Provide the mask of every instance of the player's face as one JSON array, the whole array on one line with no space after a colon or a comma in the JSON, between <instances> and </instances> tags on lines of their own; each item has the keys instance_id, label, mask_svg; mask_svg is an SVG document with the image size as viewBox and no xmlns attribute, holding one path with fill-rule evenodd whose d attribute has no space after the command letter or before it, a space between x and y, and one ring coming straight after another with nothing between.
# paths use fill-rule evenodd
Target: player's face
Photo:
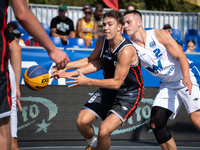
<instances>
[{"instance_id":1,"label":"player's face","mask_svg":"<svg viewBox=\"0 0 200 150\"><path fill-rule=\"evenodd\" d=\"M124 27L126 31L126 33L129 37L130 36L136 32L139 27L140 24L138 19L137 16L136 16L132 14L128 14L124 16L124 20L125 24Z\"/></svg>"},{"instance_id":2,"label":"player's face","mask_svg":"<svg viewBox=\"0 0 200 150\"><path fill-rule=\"evenodd\" d=\"M118 24L116 19L109 17L105 17L103 23L103 28L104 34L107 40L110 40L114 38L118 33L118 32L122 33L120 32L121 30L121 24Z\"/></svg>"}]
</instances>

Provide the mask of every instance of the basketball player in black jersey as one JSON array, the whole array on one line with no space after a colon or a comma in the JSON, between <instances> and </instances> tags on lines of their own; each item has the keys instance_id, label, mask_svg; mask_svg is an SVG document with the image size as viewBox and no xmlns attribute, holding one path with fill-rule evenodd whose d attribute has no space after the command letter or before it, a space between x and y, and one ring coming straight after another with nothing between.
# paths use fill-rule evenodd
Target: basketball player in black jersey
<instances>
[{"instance_id":1,"label":"basketball player in black jersey","mask_svg":"<svg viewBox=\"0 0 200 150\"><path fill-rule=\"evenodd\" d=\"M8 61L9 55L14 64L18 64L14 62L19 61L19 60L15 58L16 56L16 52L11 53L9 54L9 45L12 46L12 42L10 45L8 39L6 39L5 35L5 31L7 23L7 10L9 2L9 0L0 0L0 31L1 29L0 36L0 92L0 145L0 149L3 150L9 150L11 149L10 134L10 125L11 103L11 89L8 68ZM34 15L30 10L27 4L27 0L10 0L12 7L14 11L15 17L20 23L26 31L38 41L48 52L49 56L60 68L64 68L65 66L69 61L67 54L57 48L56 47L50 39L44 30L40 23Z\"/></svg>"},{"instance_id":2,"label":"basketball player in black jersey","mask_svg":"<svg viewBox=\"0 0 200 150\"><path fill-rule=\"evenodd\" d=\"M140 103L140 101L143 96L143 81L141 73L141 69L139 64L139 60L137 55L136 50L133 46L130 41L122 37L121 30L124 23L123 17L122 13L115 10L112 10L104 14L103 29L105 36L98 39L94 50L89 57L78 60L67 64L66 69L74 69L78 68L80 69L71 72L57 71L56 67L52 72L53 73L52 77L61 78L67 78L73 80L67 82L73 84L68 87L74 87L82 85L88 85L95 86L99 87L99 88L88 101L83 107L79 114L77 121L77 128L84 138L86 138L89 145L86 148L86 150L96 149L101 150L108 150L111 144L110 136L112 132L125 122L133 113ZM93 79L87 77L82 74L86 74L98 71L98 70L103 69L104 79L103 80ZM101 119L102 123L99 129L98 137L94 136L94 131L92 125L97 119ZM79 76L76 78L72 76Z\"/></svg>"}]
</instances>

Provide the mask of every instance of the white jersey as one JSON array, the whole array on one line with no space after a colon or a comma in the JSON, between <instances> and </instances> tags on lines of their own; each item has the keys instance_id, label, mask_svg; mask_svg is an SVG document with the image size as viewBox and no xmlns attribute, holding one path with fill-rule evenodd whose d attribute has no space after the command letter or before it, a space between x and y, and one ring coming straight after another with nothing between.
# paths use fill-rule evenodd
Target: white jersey
<instances>
[{"instance_id":1,"label":"white jersey","mask_svg":"<svg viewBox=\"0 0 200 150\"><path fill-rule=\"evenodd\" d=\"M145 48L142 47L138 45L134 42L132 41L134 46L136 47L141 63L142 66L154 76L155 76L161 79L162 82L171 82L178 81L182 79L183 79L182 71L179 63L167 50L156 38L154 32L154 30L149 30L145 32L147 32L147 36L145 46ZM190 71L190 75L191 77L195 75Z\"/></svg>"},{"instance_id":2,"label":"white jersey","mask_svg":"<svg viewBox=\"0 0 200 150\"><path fill-rule=\"evenodd\" d=\"M159 77L162 81L160 85L159 91L156 97L152 106L152 107L157 106L168 109L169 110L173 112L171 116L170 115L170 119L174 119L176 115L181 107L182 104L184 103L186 109L188 113L189 114L195 111L200 109L199 91L199 87L196 80L195 76L199 76L199 72L197 68L195 67L191 61L188 61L188 62L190 66L190 75L193 86L192 87L192 92L190 96L189 92L182 82L183 77L181 68L179 63L167 50L163 45L159 43L155 36L154 31L155 30L149 30L145 32L147 32L147 36L145 46L145 48L142 47L138 45L132 41L134 46L135 46L142 66L154 76Z\"/></svg>"}]
</instances>

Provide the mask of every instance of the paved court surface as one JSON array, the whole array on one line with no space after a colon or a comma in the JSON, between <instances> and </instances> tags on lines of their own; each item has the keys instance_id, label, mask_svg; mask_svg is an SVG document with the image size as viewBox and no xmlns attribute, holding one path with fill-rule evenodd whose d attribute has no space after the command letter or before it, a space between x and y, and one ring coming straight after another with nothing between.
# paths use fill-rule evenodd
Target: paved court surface
<instances>
[{"instance_id":1,"label":"paved court surface","mask_svg":"<svg viewBox=\"0 0 200 150\"><path fill-rule=\"evenodd\" d=\"M21 150L84 150L87 144L85 141L52 141L44 142L46 141L40 142L35 141L33 142L19 142L19 146ZM114 140L116 141L112 141L112 144L110 150L161 150L160 146L155 142L157 141L140 141ZM200 150L200 141L176 141L178 150Z\"/></svg>"}]
</instances>

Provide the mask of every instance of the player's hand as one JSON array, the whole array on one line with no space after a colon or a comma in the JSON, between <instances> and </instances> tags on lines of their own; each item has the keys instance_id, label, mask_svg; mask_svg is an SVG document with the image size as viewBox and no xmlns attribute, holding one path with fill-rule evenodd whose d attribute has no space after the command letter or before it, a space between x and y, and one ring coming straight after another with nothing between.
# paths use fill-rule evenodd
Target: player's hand
<instances>
[{"instance_id":1,"label":"player's hand","mask_svg":"<svg viewBox=\"0 0 200 150\"><path fill-rule=\"evenodd\" d=\"M60 70L56 72L55 71L52 75L51 73L51 77L49 77L54 79L51 81L54 81L60 78L65 78L65 75L67 78L65 71L64 70Z\"/></svg>"},{"instance_id":2,"label":"player's hand","mask_svg":"<svg viewBox=\"0 0 200 150\"><path fill-rule=\"evenodd\" d=\"M20 111L22 110L21 103L20 102L20 98L21 94L19 89L17 87L16 94L16 103Z\"/></svg>"},{"instance_id":3,"label":"player's hand","mask_svg":"<svg viewBox=\"0 0 200 150\"><path fill-rule=\"evenodd\" d=\"M51 77L49 78L55 78L51 81L54 81L60 78L59 75L60 74L64 73L67 69L67 68L62 69L58 69L58 67L57 66L53 66L51 69L51 73L50 71Z\"/></svg>"},{"instance_id":4,"label":"player's hand","mask_svg":"<svg viewBox=\"0 0 200 150\"><path fill-rule=\"evenodd\" d=\"M192 85L193 85L189 77L188 79L184 78L183 78L183 83L186 88L187 86L187 90L185 91L189 91L190 96L191 95L192 89Z\"/></svg>"},{"instance_id":5,"label":"player's hand","mask_svg":"<svg viewBox=\"0 0 200 150\"><path fill-rule=\"evenodd\" d=\"M73 77L68 77L68 79L72 79L74 81L68 81L65 83L74 83L74 84L67 86L70 87L77 87L82 85L86 85L88 83L89 79L90 78L88 78L82 74L79 70L78 68L77 71L79 75L77 78Z\"/></svg>"},{"instance_id":6,"label":"player's hand","mask_svg":"<svg viewBox=\"0 0 200 150\"><path fill-rule=\"evenodd\" d=\"M52 67L51 70L50 74L52 74L56 72L60 72L58 71L62 72L65 72L67 69L67 67L63 68L64 69L59 69L57 65L56 65Z\"/></svg>"},{"instance_id":7,"label":"player's hand","mask_svg":"<svg viewBox=\"0 0 200 150\"><path fill-rule=\"evenodd\" d=\"M66 53L61 50L57 48L55 49L54 50L54 51L49 52L49 57L55 62L58 69L59 70L60 69L64 69L69 61L70 61Z\"/></svg>"},{"instance_id":8,"label":"player's hand","mask_svg":"<svg viewBox=\"0 0 200 150\"><path fill-rule=\"evenodd\" d=\"M66 72L62 70L60 70L56 72L51 75L51 78L54 78L53 81L57 80L55 79L64 78L68 78L73 76L73 72Z\"/></svg>"}]
</instances>

